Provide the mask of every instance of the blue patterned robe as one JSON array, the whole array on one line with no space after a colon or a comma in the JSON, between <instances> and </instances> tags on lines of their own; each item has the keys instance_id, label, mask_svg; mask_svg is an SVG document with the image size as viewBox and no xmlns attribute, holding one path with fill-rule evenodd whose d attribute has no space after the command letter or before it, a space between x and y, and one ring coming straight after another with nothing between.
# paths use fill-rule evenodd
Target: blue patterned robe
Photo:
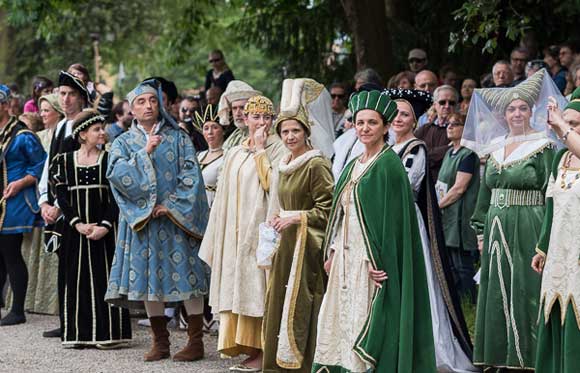
<instances>
[{"instance_id":1,"label":"blue patterned robe","mask_svg":"<svg viewBox=\"0 0 580 373\"><path fill-rule=\"evenodd\" d=\"M107 175L120 211L119 230L107 293L104 299L114 304L127 307L142 307L142 301L160 301L171 303L202 296L208 293L209 269L198 257L199 246L206 228L209 210L201 171L198 164L194 147L186 134L174 125L163 120L159 123L157 134L162 136L162 142L149 156L145 149L147 139L144 131L135 123L115 140L111 147ZM169 215L156 218L151 217L154 206L161 204L169 210Z\"/></svg>"}]
</instances>

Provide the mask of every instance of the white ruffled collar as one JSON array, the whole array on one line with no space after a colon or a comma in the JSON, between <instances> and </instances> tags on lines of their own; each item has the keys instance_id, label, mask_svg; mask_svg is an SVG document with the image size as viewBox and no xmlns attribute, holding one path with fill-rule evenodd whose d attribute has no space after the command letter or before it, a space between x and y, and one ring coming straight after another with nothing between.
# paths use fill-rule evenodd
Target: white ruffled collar
<instances>
[{"instance_id":1,"label":"white ruffled collar","mask_svg":"<svg viewBox=\"0 0 580 373\"><path fill-rule=\"evenodd\" d=\"M292 161L290 161L292 155L288 154L282 158L279 164L279 171L283 174L291 174L311 159L317 157L323 157L323 153L318 149L314 149L306 152Z\"/></svg>"}]
</instances>

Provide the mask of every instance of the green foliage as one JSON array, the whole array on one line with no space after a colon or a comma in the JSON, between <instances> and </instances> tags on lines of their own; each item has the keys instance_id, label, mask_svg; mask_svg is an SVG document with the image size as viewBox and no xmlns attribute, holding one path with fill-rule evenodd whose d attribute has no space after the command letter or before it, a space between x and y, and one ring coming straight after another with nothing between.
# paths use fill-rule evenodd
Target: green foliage
<instances>
[{"instance_id":1,"label":"green foliage","mask_svg":"<svg viewBox=\"0 0 580 373\"><path fill-rule=\"evenodd\" d=\"M517 1L507 0L474 0L466 1L453 13L455 24L461 27L457 30L451 33L449 39L449 51L457 51L460 46L476 46L481 48L481 53L493 54L500 44L515 45L528 31L541 30L536 36L540 45L555 44L575 37L575 35L569 35L567 30L573 30L577 19L580 14L580 0L571 0L567 1L559 0L521 0Z\"/></svg>"}]
</instances>

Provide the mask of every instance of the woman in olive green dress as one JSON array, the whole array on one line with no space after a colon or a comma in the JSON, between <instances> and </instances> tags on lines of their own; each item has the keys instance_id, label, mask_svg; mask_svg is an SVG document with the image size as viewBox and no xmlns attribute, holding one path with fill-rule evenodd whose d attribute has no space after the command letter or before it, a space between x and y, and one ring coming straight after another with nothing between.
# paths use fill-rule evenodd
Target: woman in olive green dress
<instances>
[{"instance_id":1,"label":"woman in olive green dress","mask_svg":"<svg viewBox=\"0 0 580 373\"><path fill-rule=\"evenodd\" d=\"M575 90L569 103L562 114L555 104L550 106L550 126L568 148L560 151L554 161L547 193L547 209L541 235L531 267L539 273L543 272L540 298L540 321L538 327L538 343L536 365L537 372L548 373L573 373L580 372L580 245L580 232L575 224L580 218L580 88Z\"/></svg>"},{"instance_id":2,"label":"woman in olive green dress","mask_svg":"<svg viewBox=\"0 0 580 373\"><path fill-rule=\"evenodd\" d=\"M476 209L472 219L472 225L478 234L481 255L481 277L477 308L474 350L474 364L485 367L486 371L495 372L534 370L535 361L538 300L540 280L529 265L540 233L545 211L544 199L553 155L553 143L546 134L546 105L538 102L547 90L551 91L553 83L544 69L516 87L508 89L485 89L477 90L472 100L462 143L482 156L489 155L479 192ZM479 132L477 136L473 136L475 128ZM503 115L503 120L493 119ZM494 127L497 131L488 133Z\"/></svg>"},{"instance_id":3,"label":"woman in olive green dress","mask_svg":"<svg viewBox=\"0 0 580 373\"><path fill-rule=\"evenodd\" d=\"M281 234L279 247L273 257L268 284L263 325L264 351L263 372L310 372L314 354L317 330L317 319L324 292L323 254L321 248L332 202L333 182L330 163L319 150L312 150L309 145L310 125L306 113L301 108L293 115L281 114L275 124L275 128L290 153L282 159L278 167L278 172L274 177L269 215L271 226Z\"/></svg>"}]
</instances>

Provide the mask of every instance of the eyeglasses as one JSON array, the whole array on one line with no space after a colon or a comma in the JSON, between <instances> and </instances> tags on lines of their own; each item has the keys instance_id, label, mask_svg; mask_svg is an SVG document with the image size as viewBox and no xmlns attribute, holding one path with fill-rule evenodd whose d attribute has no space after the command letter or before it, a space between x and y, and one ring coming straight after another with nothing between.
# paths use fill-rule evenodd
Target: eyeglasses
<instances>
[{"instance_id":1,"label":"eyeglasses","mask_svg":"<svg viewBox=\"0 0 580 373\"><path fill-rule=\"evenodd\" d=\"M221 61L221 58L217 58L215 59L209 59L208 61L209 63L213 63Z\"/></svg>"},{"instance_id":2,"label":"eyeglasses","mask_svg":"<svg viewBox=\"0 0 580 373\"><path fill-rule=\"evenodd\" d=\"M410 58L409 57L408 62L412 64L417 63L423 63L427 60L425 58L421 59L422 58Z\"/></svg>"},{"instance_id":3,"label":"eyeglasses","mask_svg":"<svg viewBox=\"0 0 580 373\"><path fill-rule=\"evenodd\" d=\"M337 98L342 99L346 96L343 94L331 94L331 97L333 100Z\"/></svg>"},{"instance_id":4,"label":"eyeglasses","mask_svg":"<svg viewBox=\"0 0 580 373\"><path fill-rule=\"evenodd\" d=\"M452 100L439 100L437 103L441 106L446 106L444 105L449 104L449 106L454 106L456 105L456 101Z\"/></svg>"}]
</instances>

